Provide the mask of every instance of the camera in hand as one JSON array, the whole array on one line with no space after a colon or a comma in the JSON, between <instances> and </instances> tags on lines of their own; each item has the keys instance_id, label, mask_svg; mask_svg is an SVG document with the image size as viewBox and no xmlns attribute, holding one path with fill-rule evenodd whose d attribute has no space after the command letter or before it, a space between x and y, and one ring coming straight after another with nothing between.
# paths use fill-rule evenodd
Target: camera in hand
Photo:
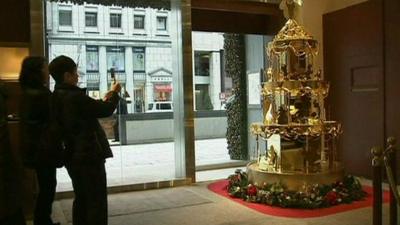
<instances>
[{"instance_id":1,"label":"camera in hand","mask_svg":"<svg viewBox=\"0 0 400 225\"><path fill-rule=\"evenodd\" d=\"M115 70L116 69L112 68L110 70L110 75L113 82L114 83L116 83Z\"/></svg>"}]
</instances>

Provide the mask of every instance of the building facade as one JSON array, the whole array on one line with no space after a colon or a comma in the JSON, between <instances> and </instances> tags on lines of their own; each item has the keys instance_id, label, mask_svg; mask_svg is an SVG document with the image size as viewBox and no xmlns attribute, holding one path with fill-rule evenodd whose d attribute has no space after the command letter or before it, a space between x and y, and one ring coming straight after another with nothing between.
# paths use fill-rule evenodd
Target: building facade
<instances>
[{"instance_id":1,"label":"building facade","mask_svg":"<svg viewBox=\"0 0 400 225\"><path fill-rule=\"evenodd\" d=\"M150 104L159 101L172 102L172 82L174 78L172 71L172 44L171 40L172 32L171 12L166 10L160 10L149 8L133 8L96 5L89 4L81 5L47 2L46 17L48 55L49 61L60 55L66 55L77 61L80 78L80 87L86 87L89 95L94 98L101 98L106 92L114 79L121 83L123 88L122 95L128 99L128 112L146 112ZM220 109L224 102L225 90L229 90L229 86L225 87L223 71L223 35L219 33L213 33L193 32L193 62L195 109L200 110L211 110Z\"/></svg>"}]
</instances>

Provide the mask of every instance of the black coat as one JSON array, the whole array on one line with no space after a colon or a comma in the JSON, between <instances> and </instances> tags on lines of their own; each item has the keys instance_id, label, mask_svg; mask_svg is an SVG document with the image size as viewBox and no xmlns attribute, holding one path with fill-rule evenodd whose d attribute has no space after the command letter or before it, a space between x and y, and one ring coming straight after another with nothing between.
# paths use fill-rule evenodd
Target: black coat
<instances>
[{"instance_id":1,"label":"black coat","mask_svg":"<svg viewBox=\"0 0 400 225\"><path fill-rule=\"evenodd\" d=\"M6 104L7 92L5 86L0 82L0 124L5 124L7 121L7 109Z\"/></svg>"},{"instance_id":2,"label":"black coat","mask_svg":"<svg viewBox=\"0 0 400 225\"><path fill-rule=\"evenodd\" d=\"M40 166L54 166L53 159L49 156L53 155L49 151L53 151L43 144L43 136L47 129L49 122L49 103L51 96L50 90L43 86L40 87L23 87L20 105L20 111L21 145L22 159L25 166L33 168Z\"/></svg>"},{"instance_id":3,"label":"black coat","mask_svg":"<svg viewBox=\"0 0 400 225\"><path fill-rule=\"evenodd\" d=\"M107 117L112 115L116 108L119 100L118 93L113 93L112 97L107 101L95 100L86 95L86 90L72 85L64 84L56 84L53 99L56 117L61 124L64 136L67 155L66 160L66 165L86 165L91 164L104 163L105 159L113 156L105 133L98 121L97 118Z\"/></svg>"},{"instance_id":4,"label":"black coat","mask_svg":"<svg viewBox=\"0 0 400 225\"><path fill-rule=\"evenodd\" d=\"M117 110L116 113L118 115L124 115L128 114L127 103L127 101L123 98L121 98L118 104Z\"/></svg>"},{"instance_id":5,"label":"black coat","mask_svg":"<svg viewBox=\"0 0 400 225\"><path fill-rule=\"evenodd\" d=\"M8 127L6 117L7 113L6 106L6 96L5 87L0 83L0 220L4 219L5 217L10 216L14 213L20 208L22 204L21 200L22 186L21 180L22 174L22 166L16 155L12 154Z\"/></svg>"}]
</instances>

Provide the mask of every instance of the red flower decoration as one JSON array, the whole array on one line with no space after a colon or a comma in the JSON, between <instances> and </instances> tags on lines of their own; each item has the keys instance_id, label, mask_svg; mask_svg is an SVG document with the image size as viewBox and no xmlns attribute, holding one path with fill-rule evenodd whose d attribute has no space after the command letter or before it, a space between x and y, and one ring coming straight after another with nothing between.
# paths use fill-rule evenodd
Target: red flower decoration
<instances>
[{"instance_id":1,"label":"red flower decoration","mask_svg":"<svg viewBox=\"0 0 400 225\"><path fill-rule=\"evenodd\" d=\"M330 193L329 191L325 197L325 202L326 200L329 204L330 205L334 205L338 203L338 196L337 192L333 191L330 191Z\"/></svg>"},{"instance_id":2,"label":"red flower decoration","mask_svg":"<svg viewBox=\"0 0 400 225\"><path fill-rule=\"evenodd\" d=\"M253 185L250 184L248 187L247 192L248 195L251 196L256 196L257 194L257 187Z\"/></svg>"}]
</instances>

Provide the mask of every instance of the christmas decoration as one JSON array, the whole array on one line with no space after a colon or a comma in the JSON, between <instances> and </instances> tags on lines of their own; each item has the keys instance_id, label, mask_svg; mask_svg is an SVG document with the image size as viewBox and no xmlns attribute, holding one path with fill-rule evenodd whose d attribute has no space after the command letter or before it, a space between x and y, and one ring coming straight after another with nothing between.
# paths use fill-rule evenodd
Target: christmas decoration
<instances>
[{"instance_id":1,"label":"christmas decoration","mask_svg":"<svg viewBox=\"0 0 400 225\"><path fill-rule=\"evenodd\" d=\"M342 181L334 183L330 185L322 185L318 184L308 185L304 185L301 190L296 191L288 190L284 184L278 183L251 184L248 180L247 174L241 170L237 170L234 174L228 177L229 185L228 183L227 190L230 196L237 198L242 198L243 200L273 206L288 208L292 208L311 209L327 207L345 203L349 204L355 201L361 200L366 197L366 192L364 192L358 179L350 175L344 177Z\"/></svg>"},{"instance_id":2,"label":"christmas decoration","mask_svg":"<svg viewBox=\"0 0 400 225\"><path fill-rule=\"evenodd\" d=\"M247 165L247 172L250 183L281 182L285 184L288 190L297 191L301 189L304 184L311 184L328 185L338 180L342 180L344 176L344 167L338 156L337 144L343 128L339 122L327 119L324 104L329 92L329 82L325 81L321 72L315 65L315 59L318 54L318 41L312 36L305 29L294 17L294 12L301 7L303 1L285 0L288 11L289 18L284 26L266 47L268 63L268 67L264 72L266 82L262 82L260 94L262 97L263 121L252 123L250 127L250 133L255 136L256 146L251 156L254 160ZM330 192L325 199L331 205L341 200L335 192ZM290 204L291 200L281 200L286 204Z\"/></svg>"},{"instance_id":3,"label":"christmas decoration","mask_svg":"<svg viewBox=\"0 0 400 225\"><path fill-rule=\"evenodd\" d=\"M229 154L231 159L240 160L244 160L248 158L247 147L247 109L246 88L245 55L244 36L239 34L224 34L224 46L225 70L227 76L232 78L233 86L232 95L226 105L227 120L228 124L226 137L227 137L228 148Z\"/></svg>"}]
</instances>

